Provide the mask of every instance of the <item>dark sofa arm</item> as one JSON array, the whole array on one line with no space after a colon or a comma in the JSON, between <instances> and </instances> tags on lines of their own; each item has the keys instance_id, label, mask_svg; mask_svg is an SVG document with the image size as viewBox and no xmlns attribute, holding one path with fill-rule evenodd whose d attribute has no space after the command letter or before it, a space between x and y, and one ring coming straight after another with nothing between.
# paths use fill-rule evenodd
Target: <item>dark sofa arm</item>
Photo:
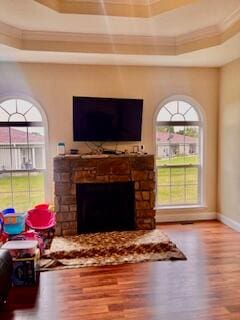
<instances>
[{"instance_id":1,"label":"dark sofa arm","mask_svg":"<svg viewBox=\"0 0 240 320\"><path fill-rule=\"evenodd\" d=\"M12 260L11 256L7 250L0 249L0 305L7 299L9 288L10 290L11 285L12 267Z\"/></svg>"}]
</instances>

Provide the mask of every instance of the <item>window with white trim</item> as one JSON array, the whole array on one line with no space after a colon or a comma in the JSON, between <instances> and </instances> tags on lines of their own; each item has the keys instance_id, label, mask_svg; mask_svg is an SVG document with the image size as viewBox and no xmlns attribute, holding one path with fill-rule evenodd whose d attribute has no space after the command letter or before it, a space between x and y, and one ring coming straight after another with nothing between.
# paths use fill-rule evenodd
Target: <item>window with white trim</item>
<instances>
[{"instance_id":1,"label":"window with white trim","mask_svg":"<svg viewBox=\"0 0 240 320\"><path fill-rule=\"evenodd\" d=\"M37 107L30 102L22 99L9 99L0 103L0 210L9 207L14 207L17 212L27 211L26 210L39 202L43 202L45 197L44 192L44 175L46 166L45 163L45 149L44 126L41 114Z\"/></svg>"},{"instance_id":2,"label":"window with white trim","mask_svg":"<svg viewBox=\"0 0 240 320\"><path fill-rule=\"evenodd\" d=\"M202 123L200 114L196 107L188 102L181 100L175 100L167 103L161 108L157 115L156 128L156 163L157 189L156 198L158 207L189 206L200 205L202 202L202 157L201 150L203 149L202 142Z\"/></svg>"}]
</instances>

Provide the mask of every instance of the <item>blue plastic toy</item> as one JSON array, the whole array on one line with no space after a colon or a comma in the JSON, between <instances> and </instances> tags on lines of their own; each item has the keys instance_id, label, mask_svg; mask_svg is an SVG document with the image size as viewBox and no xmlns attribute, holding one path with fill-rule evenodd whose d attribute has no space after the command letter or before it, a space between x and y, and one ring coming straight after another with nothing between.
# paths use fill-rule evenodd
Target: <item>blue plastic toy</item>
<instances>
[{"instance_id":1,"label":"blue plastic toy","mask_svg":"<svg viewBox=\"0 0 240 320\"><path fill-rule=\"evenodd\" d=\"M15 213L15 209L13 208L9 208L11 207L7 208L6 208L1 211L3 214L4 215L11 214Z\"/></svg>"}]
</instances>

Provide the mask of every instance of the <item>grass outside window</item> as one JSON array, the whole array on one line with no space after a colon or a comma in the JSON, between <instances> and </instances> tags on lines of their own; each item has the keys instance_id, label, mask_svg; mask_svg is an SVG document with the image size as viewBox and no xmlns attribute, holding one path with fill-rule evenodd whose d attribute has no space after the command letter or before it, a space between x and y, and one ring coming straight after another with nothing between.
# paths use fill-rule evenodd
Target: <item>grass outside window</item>
<instances>
[{"instance_id":1,"label":"grass outside window","mask_svg":"<svg viewBox=\"0 0 240 320\"><path fill-rule=\"evenodd\" d=\"M21 175L17 174L13 175L12 180L12 184L10 174L0 174L0 210L4 209L4 208L13 206L18 212L23 212L37 204L44 201L44 177L43 173L38 173L30 174L28 178L28 173L22 173ZM30 193L28 190L30 184ZM12 194L11 191L11 184L12 186Z\"/></svg>"},{"instance_id":2,"label":"grass outside window","mask_svg":"<svg viewBox=\"0 0 240 320\"><path fill-rule=\"evenodd\" d=\"M157 204L165 206L170 205L179 205L198 204L199 200L199 188L198 184L199 176L199 168L197 167L185 166L187 167L177 167L187 163L190 165L197 165L199 162L198 155L193 155L189 156L185 156L173 157L170 159L156 159L157 169ZM171 166L169 167L163 167L165 166Z\"/></svg>"}]
</instances>

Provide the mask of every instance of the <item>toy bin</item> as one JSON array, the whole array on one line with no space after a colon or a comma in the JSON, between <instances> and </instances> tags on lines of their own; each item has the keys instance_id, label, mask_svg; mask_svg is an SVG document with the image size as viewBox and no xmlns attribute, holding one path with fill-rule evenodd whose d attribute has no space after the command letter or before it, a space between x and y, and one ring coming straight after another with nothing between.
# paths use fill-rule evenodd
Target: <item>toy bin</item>
<instances>
[{"instance_id":1,"label":"toy bin","mask_svg":"<svg viewBox=\"0 0 240 320\"><path fill-rule=\"evenodd\" d=\"M12 240L7 242L1 247L4 249L8 250L12 257L14 259L31 258L35 257L38 243L36 240Z\"/></svg>"},{"instance_id":2,"label":"toy bin","mask_svg":"<svg viewBox=\"0 0 240 320\"><path fill-rule=\"evenodd\" d=\"M9 241L4 244L1 248L8 250L12 257L13 263L12 282L14 286L33 286L36 282L36 278L37 262L39 258L39 251L37 248L38 241L34 240L15 240Z\"/></svg>"},{"instance_id":3,"label":"toy bin","mask_svg":"<svg viewBox=\"0 0 240 320\"><path fill-rule=\"evenodd\" d=\"M16 213L14 214L10 214L4 215L3 219L4 221L3 226L4 232L10 235L13 235L21 233L25 228L25 222L26 214Z\"/></svg>"},{"instance_id":4,"label":"toy bin","mask_svg":"<svg viewBox=\"0 0 240 320\"><path fill-rule=\"evenodd\" d=\"M39 248L41 256L44 252L44 245L42 237L39 234L39 233L33 230L27 230L29 231L22 232L22 233L11 237L11 241L20 240L36 240L38 244L38 248Z\"/></svg>"}]
</instances>

